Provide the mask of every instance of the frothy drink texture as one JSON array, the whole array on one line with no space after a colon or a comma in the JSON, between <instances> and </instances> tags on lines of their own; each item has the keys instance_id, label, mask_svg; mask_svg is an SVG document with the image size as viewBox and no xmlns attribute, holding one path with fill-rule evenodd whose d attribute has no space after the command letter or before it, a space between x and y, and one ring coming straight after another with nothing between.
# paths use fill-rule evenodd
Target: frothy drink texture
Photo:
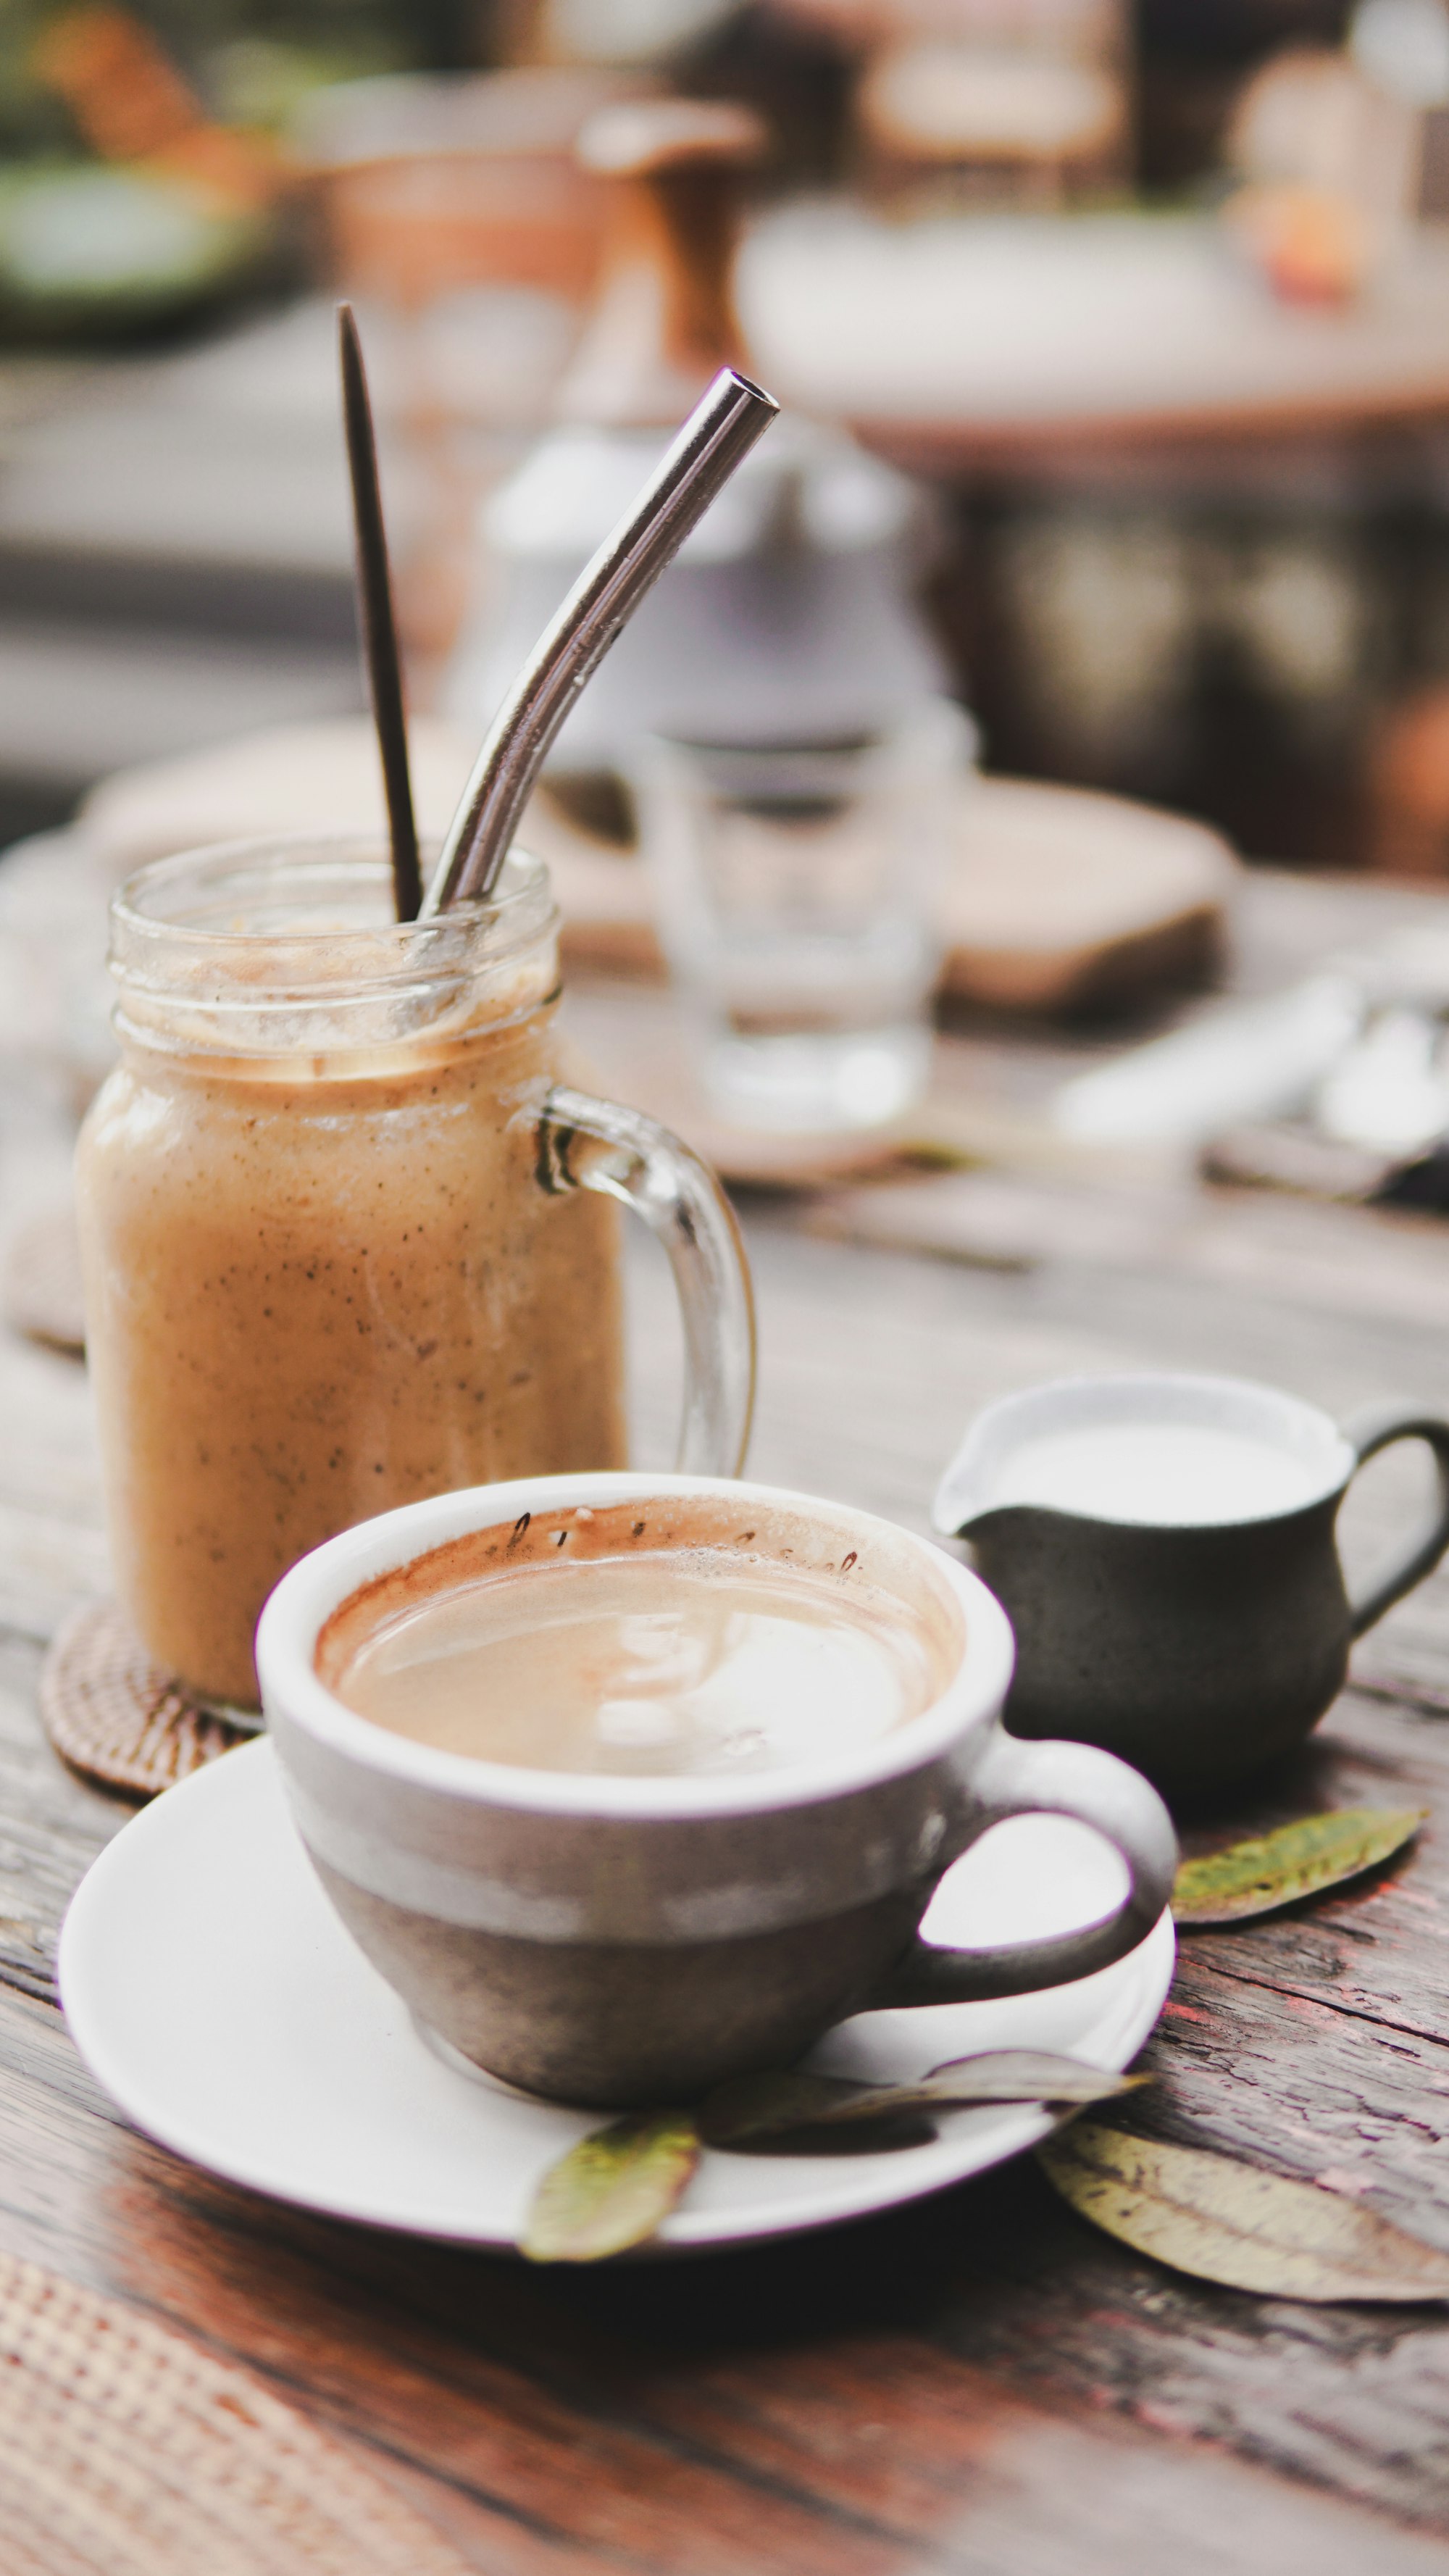
<instances>
[{"instance_id":1,"label":"frothy drink texture","mask_svg":"<svg viewBox=\"0 0 1449 2576\"><path fill-rule=\"evenodd\" d=\"M333 1533L411 1498L516 1475L622 1464L624 1443L614 1209L594 1195L552 1199L537 1186L532 1110L566 1068L538 982L526 993L491 990L472 1024L330 1058L273 1052L228 1058L204 1047L132 1043L91 1109L77 1163L88 1314L118 1590L150 1655L201 1696L254 1704L253 1630L265 1596L291 1563Z\"/></svg>"},{"instance_id":2,"label":"frothy drink texture","mask_svg":"<svg viewBox=\"0 0 1449 2576\"><path fill-rule=\"evenodd\" d=\"M1194 1424L1116 1424L1086 1426L1025 1441L1000 1464L991 1484L991 1505L1036 1505L1118 1522L1175 1526L1226 1524L1265 1518L1299 1508L1323 1491L1323 1476L1287 1450L1243 1433Z\"/></svg>"},{"instance_id":3,"label":"frothy drink texture","mask_svg":"<svg viewBox=\"0 0 1449 2576\"><path fill-rule=\"evenodd\" d=\"M493 1762L575 1773L731 1774L788 1768L872 1742L928 1706L936 1688L925 1639L899 1605L868 1588L853 1593L827 1577L703 1550L677 1550L573 1563L535 1564L450 1589L380 1624L332 1683L355 1712L414 1741Z\"/></svg>"}]
</instances>

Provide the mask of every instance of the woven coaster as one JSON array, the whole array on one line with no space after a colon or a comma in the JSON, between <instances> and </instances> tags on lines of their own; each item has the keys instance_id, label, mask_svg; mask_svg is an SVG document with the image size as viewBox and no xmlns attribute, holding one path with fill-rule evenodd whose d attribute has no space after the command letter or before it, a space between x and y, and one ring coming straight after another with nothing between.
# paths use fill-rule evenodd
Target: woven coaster
<instances>
[{"instance_id":1,"label":"woven coaster","mask_svg":"<svg viewBox=\"0 0 1449 2576\"><path fill-rule=\"evenodd\" d=\"M52 1744L68 1763L106 1786L144 1797L155 1795L245 1739L249 1732L195 1706L167 1674L150 1662L118 1606L108 1601L83 1604L65 1620L51 1644L40 1677L40 1712Z\"/></svg>"},{"instance_id":2,"label":"woven coaster","mask_svg":"<svg viewBox=\"0 0 1449 2576\"><path fill-rule=\"evenodd\" d=\"M220 2363L148 2320L27 2263L0 2255L0 2557L6 2576L264 2576L466 2576L464 2563L438 2533L339 2443L319 2433L242 2369Z\"/></svg>"},{"instance_id":3,"label":"woven coaster","mask_svg":"<svg viewBox=\"0 0 1449 2576\"><path fill-rule=\"evenodd\" d=\"M73 1212L68 1207L37 1216L19 1229L11 1245L0 1281L0 1307L7 1322L20 1333L70 1352L84 1351L85 1333L80 1254Z\"/></svg>"}]
</instances>

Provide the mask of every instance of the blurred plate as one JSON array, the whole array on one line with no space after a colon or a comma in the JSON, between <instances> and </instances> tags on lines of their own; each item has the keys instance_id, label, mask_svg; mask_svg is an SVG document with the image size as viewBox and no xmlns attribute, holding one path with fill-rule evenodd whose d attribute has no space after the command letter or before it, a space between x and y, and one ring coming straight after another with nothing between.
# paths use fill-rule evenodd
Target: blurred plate
<instances>
[{"instance_id":1,"label":"blurred plate","mask_svg":"<svg viewBox=\"0 0 1449 2576\"><path fill-rule=\"evenodd\" d=\"M967 776L959 790L953 862L942 902L947 953L942 986L950 996L1009 1009L1048 1011L1101 1002L1200 978L1213 962L1239 868L1220 836L1191 820L1114 796L1028 781ZM281 831L380 829L383 824L375 745L366 720L272 728L194 755L116 773L92 793L81 816L86 840L120 873L148 858L211 841ZM579 829L546 792L528 809L519 838L548 863L562 912L565 966L657 978L663 974L648 876L634 855ZM411 725L417 810L425 835L444 832L478 747L465 729L427 718Z\"/></svg>"}]
</instances>

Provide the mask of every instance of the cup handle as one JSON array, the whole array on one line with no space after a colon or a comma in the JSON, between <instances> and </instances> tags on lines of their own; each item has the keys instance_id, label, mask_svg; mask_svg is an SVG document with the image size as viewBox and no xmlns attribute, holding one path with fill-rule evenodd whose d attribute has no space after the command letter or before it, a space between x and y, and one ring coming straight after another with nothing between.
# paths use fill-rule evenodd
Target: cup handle
<instances>
[{"instance_id":1,"label":"cup handle","mask_svg":"<svg viewBox=\"0 0 1449 2576\"><path fill-rule=\"evenodd\" d=\"M1436 1567L1449 1544L1449 1421L1402 1404L1370 1408L1341 1427L1356 1453L1355 1471L1383 1449L1403 1439L1421 1439L1431 1449L1436 1467L1437 1495L1429 1510L1388 1565L1359 1596L1350 1595L1351 1634L1356 1638L1372 1626L1399 1600Z\"/></svg>"},{"instance_id":2,"label":"cup handle","mask_svg":"<svg viewBox=\"0 0 1449 2576\"><path fill-rule=\"evenodd\" d=\"M1086 1823L1116 1847L1129 1872L1129 1892L1111 1915L1069 1933L981 1949L951 1949L916 1938L859 2010L966 2002L1020 1994L1071 1982L1107 1967L1136 1947L1154 1926L1170 1898L1179 1853L1172 1822L1158 1793L1133 1768L1102 1749L1072 1742L1020 1740L999 1729L974 1786L983 1803L963 1850L994 1824L1024 1812L1062 1814Z\"/></svg>"},{"instance_id":3,"label":"cup handle","mask_svg":"<svg viewBox=\"0 0 1449 2576\"><path fill-rule=\"evenodd\" d=\"M685 1396L676 1463L678 1471L730 1477L741 1473L750 1435L756 1376L756 1330L750 1273L736 1220L724 1192L704 1162L668 1130L639 1112L562 1085L550 1090L537 1117L537 1180L552 1195L585 1188L613 1197L640 1215L664 1245L671 1264L685 1332Z\"/></svg>"}]
</instances>

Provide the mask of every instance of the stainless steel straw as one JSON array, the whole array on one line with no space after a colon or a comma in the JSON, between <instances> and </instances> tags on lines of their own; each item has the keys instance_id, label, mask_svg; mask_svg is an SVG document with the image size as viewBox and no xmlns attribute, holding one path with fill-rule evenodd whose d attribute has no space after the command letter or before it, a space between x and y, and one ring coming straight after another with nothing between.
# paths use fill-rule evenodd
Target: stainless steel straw
<instances>
[{"instance_id":1,"label":"stainless steel straw","mask_svg":"<svg viewBox=\"0 0 1449 2576\"><path fill-rule=\"evenodd\" d=\"M719 372L635 504L588 565L537 646L490 729L446 840L438 868L422 905L422 918L493 891L519 816L553 740L576 698L648 590L780 407L769 394L730 368Z\"/></svg>"}]
</instances>

